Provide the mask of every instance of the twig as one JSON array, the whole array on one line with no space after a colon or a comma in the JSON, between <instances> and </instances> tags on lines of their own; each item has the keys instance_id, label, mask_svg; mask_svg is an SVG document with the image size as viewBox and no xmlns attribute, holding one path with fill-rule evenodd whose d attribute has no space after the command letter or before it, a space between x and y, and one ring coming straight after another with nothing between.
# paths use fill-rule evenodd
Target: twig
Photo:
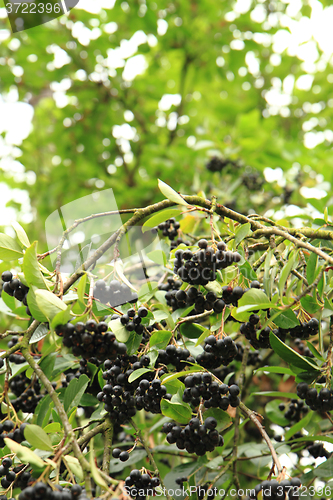
<instances>
[{"instance_id":1,"label":"twig","mask_svg":"<svg viewBox=\"0 0 333 500\"><path fill-rule=\"evenodd\" d=\"M269 437L264 428L258 419L255 413L244 405L244 403L240 402L239 408L243 413L245 415L251 419L254 424L255 424L262 436L265 440L270 450L274 464L276 465L277 470L279 474L281 473L283 468L282 467L273 445Z\"/></svg>"},{"instance_id":2,"label":"twig","mask_svg":"<svg viewBox=\"0 0 333 500\"><path fill-rule=\"evenodd\" d=\"M104 442L103 463L102 468L105 473L109 474L110 472L110 462L112 450L113 430L113 423L110 418L111 417L107 416L105 421L104 432Z\"/></svg>"}]
</instances>

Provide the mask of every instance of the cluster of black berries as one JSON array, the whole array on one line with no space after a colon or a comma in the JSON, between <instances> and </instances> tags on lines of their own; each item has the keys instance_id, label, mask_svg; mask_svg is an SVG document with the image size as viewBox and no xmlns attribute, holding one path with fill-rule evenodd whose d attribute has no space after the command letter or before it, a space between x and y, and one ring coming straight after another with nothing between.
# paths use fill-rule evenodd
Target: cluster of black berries
<instances>
[{"instance_id":1,"label":"cluster of black berries","mask_svg":"<svg viewBox=\"0 0 333 500\"><path fill-rule=\"evenodd\" d=\"M263 348L271 348L269 337L271 331L269 327L266 327L260 331L258 338L256 326L259 322L260 317L256 314L250 314L249 321L242 324L240 328L240 333L244 335L246 339L250 340L250 344L256 349ZM274 329L273 332L276 335L283 341L285 341L286 336L285 332L281 329Z\"/></svg>"},{"instance_id":2,"label":"cluster of black berries","mask_svg":"<svg viewBox=\"0 0 333 500\"><path fill-rule=\"evenodd\" d=\"M144 500L147 495L152 495L152 490L160 485L160 481L158 477L152 477L146 473L142 473L137 469L133 469L130 474L125 480L125 487L126 493L134 499L138 498Z\"/></svg>"},{"instance_id":3,"label":"cluster of black berries","mask_svg":"<svg viewBox=\"0 0 333 500\"><path fill-rule=\"evenodd\" d=\"M206 169L212 172L221 172L223 168L224 168L229 164L233 164L235 163L228 159L222 159L218 157L214 157L210 159L210 160L206 165Z\"/></svg>"},{"instance_id":4,"label":"cluster of black berries","mask_svg":"<svg viewBox=\"0 0 333 500\"><path fill-rule=\"evenodd\" d=\"M25 285L18 279L13 279L13 275L10 271L6 271L2 273L1 279L5 282L3 286L3 291L9 295L15 297L18 301L22 302L26 307L26 313L31 317L31 313L28 306L27 301L27 295L29 291L29 287Z\"/></svg>"},{"instance_id":5,"label":"cluster of black berries","mask_svg":"<svg viewBox=\"0 0 333 500\"><path fill-rule=\"evenodd\" d=\"M207 310L214 310L215 313L221 313L225 307L225 303L222 299L218 299L214 292L209 292L205 295L194 287L190 287L187 291L181 290L172 290L167 292L165 296L168 305L171 306L174 310L187 307L194 304L194 309L192 314L200 314Z\"/></svg>"},{"instance_id":6,"label":"cluster of black berries","mask_svg":"<svg viewBox=\"0 0 333 500\"><path fill-rule=\"evenodd\" d=\"M176 444L177 448L182 450L185 449L189 453L194 453L199 456L203 456L207 452L212 452L218 446L223 446L224 441L223 438L216 429L217 423L216 419L212 417L208 417L202 425L197 417L190 419L189 423L182 428L181 425L174 422L165 423L162 427L161 431L167 434L166 439L169 444Z\"/></svg>"},{"instance_id":7,"label":"cluster of black berries","mask_svg":"<svg viewBox=\"0 0 333 500\"><path fill-rule=\"evenodd\" d=\"M180 347L176 347L175 345L168 345L165 350L159 350L157 359L155 364L155 368L160 368L162 364L163 366L171 364L171 365L175 366L176 370L179 371L183 370L185 366L189 366L191 363L195 363L195 359L191 355L188 349L184 349ZM167 367L163 370L159 370L159 375L160 377L167 372Z\"/></svg>"},{"instance_id":8,"label":"cluster of black berries","mask_svg":"<svg viewBox=\"0 0 333 500\"><path fill-rule=\"evenodd\" d=\"M284 417L292 422L298 422L302 418L308 413L309 409L308 407L304 405L304 402L296 399L292 399L290 402L289 408L285 411L284 416ZM282 403L278 406L280 411L284 411L286 408L284 403Z\"/></svg>"},{"instance_id":9,"label":"cluster of black berries","mask_svg":"<svg viewBox=\"0 0 333 500\"><path fill-rule=\"evenodd\" d=\"M112 450L112 454L113 458L118 459L123 462L127 461L129 458L129 452L127 451L123 451L119 448L115 448Z\"/></svg>"},{"instance_id":10,"label":"cluster of black berries","mask_svg":"<svg viewBox=\"0 0 333 500\"><path fill-rule=\"evenodd\" d=\"M176 248L181 244L185 246L191 246L191 242L187 240L185 241L181 239L183 238L176 238L178 239L170 242L170 246L171 250Z\"/></svg>"},{"instance_id":11,"label":"cluster of black berries","mask_svg":"<svg viewBox=\"0 0 333 500\"><path fill-rule=\"evenodd\" d=\"M99 300L101 303L105 304L109 303L112 307L116 307L123 304L128 303L135 303L138 299L138 295L134 292L124 283L122 283L117 280L112 280L108 286L104 280L98 280L95 284L93 294L94 298Z\"/></svg>"},{"instance_id":12,"label":"cluster of black berries","mask_svg":"<svg viewBox=\"0 0 333 500\"><path fill-rule=\"evenodd\" d=\"M11 378L9 382L9 388L13 393L16 397L16 399L10 401L16 411L22 410L24 412L29 413L33 413L39 402L44 396L41 393L41 385L38 379L34 378L30 379L26 376L25 372L23 372ZM39 360L39 357L36 358Z\"/></svg>"},{"instance_id":13,"label":"cluster of black berries","mask_svg":"<svg viewBox=\"0 0 333 500\"><path fill-rule=\"evenodd\" d=\"M315 388L310 388L306 382L302 382L297 385L297 394L301 399L305 400L306 404L314 411L327 412L333 410L333 393L331 389L325 388L321 389L319 394Z\"/></svg>"},{"instance_id":14,"label":"cluster of black berries","mask_svg":"<svg viewBox=\"0 0 333 500\"><path fill-rule=\"evenodd\" d=\"M203 499L206 495L207 494L207 500L213 500L215 497L218 491L217 487L216 487L212 489L211 487L211 483L206 483L203 485L198 487L197 496L198 496L198 500L203 500Z\"/></svg>"},{"instance_id":15,"label":"cluster of black berries","mask_svg":"<svg viewBox=\"0 0 333 500\"><path fill-rule=\"evenodd\" d=\"M15 428L15 423L10 420L6 420L2 423L0 423L0 449L4 448L5 444L4 438L8 438L18 443L22 443L24 440L24 430L27 424L23 423L20 427Z\"/></svg>"},{"instance_id":16,"label":"cluster of black berries","mask_svg":"<svg viewBox=\"0 0 333 500\"><path fill-rule=\"evenodd\" d=\"M7 457L5 457L2 461L0 468L1 486L5 489L9 488L16 478L16 473L12 470L10 470L11 465L12 467L12 462L11 458Z\"/></svg>"},{"instance_id":17,"label":"cluster of black berries","mask_svg":"<svg viewBox=\"0 0 333 500\"><path fill-rule=\"evenodd\" d=\"M144 327L141 323L142 319L147 316L148 310L144 307L140 307L136 313L134 308L129 309L126 314L123 314L120 318L121 323L125 326L126 330L130 332L134 331L138 334L142 334L144 330Z\"/></svg>"},{"instance_id":18,"label":"cluster of black berries","mask_svg":"<svg viewBox=\"0 0 333 500\"><path fill-rule=\"evenodd\" d=\"M265 182L260 173L256 170L250 169L252 170L246 171L244 172L242 176L242 183L248 190L253 191L259 191Z\"/></svg>"},{"instance_id":19,"label":"cluster of black berries","mask_svg":"<svg viewBox=\"0 0 333 500\"><path fill-rule=\"evenodd\" d=\"M97 358L99 360L104 360L108 358L114 358L118 354L122 354L126 353L127 349L125 344L117 342L115 336L112 332L107 332L108 327L107 323L103 322L98 323L93 320L89 320L85 323L81 322L76 323L75 325L70 322L65 325L58 325L55 330L57 334L63 338L63 345L72 349L73 356L81 356L85 359Z\"/></svg>"},{"instance_id":20,"label":"cluster of black berries","mask_svg":"<svg viewBox=\"0 0 333 500\"><path fill-rule=\"evenodd\" d=\"M158 285L158 289L162 291L166 291L177 290L181 287L182 283L181 281L177 281L172 278L173 277L168 277L167 279L167 283L162 283Z\"/></svg>"},{"instance_id":21,"label":"cluster of black berries","mask_svg":"<svg viewBox=\"0 0 333 500\"><path fill-rule=\"evenodd\" d=\"M240 402L239 395L240 391L239 387L235 384L230 385L224 384L219 385L216 381L212 381L212 376L208 373L197 373L187 376L184 381L185 387L183 395L183 401L191 404L195 407L199 406L202 397L205 408L219 408L223 410L227 410L229 406L236 407L238 406Z\"/></svg>"},{"instance_id":22,"label":"cluster of black berries","mask_svg":"<svg viewBox=\"0 0 333 500\"><path fill-rule=\"evenodd\" d=\"M180 227L180 226L179 222L174 218L172 218L158 225L158 229L162 231L162 235L169 238L170 241L173 241L178 235L178 231Z\"/></svg>"},{"instance_id":23,"label":"cluster of black berries","mask_svg":"<svg viewBox=\"0 0 333 500\"><path fill-rule=\"evenodd\" d=\"M243 289L239 286L237 286L233 288L230 286L226 286L222 287L222 298L225 303L227 305L231 304L235 306L237 306L239 300L247 290L248 289Z\"/></svg>"},{"instance_id":24,"label":"cluster of black berries","mask_svg":"<svg viewBox=\"0 0 333 500\"><path fill-rule=\"evenodd\" d=\"M320 457L329 458L331 455L332 454L327 451L322 443L311 443L307 448L307 449L309 452L315 459Z\"/></svg>"},{"instance_id":25,"label":"cluster of black berries","mask_svg":"<svg viewBox=\"0 0 333 500\"><path fill-rule=\"evenodd\" d=\"M314 356L312 352L311 351L301 339L297 338L296 338L294 342L300 354L311 358L314 358Z\"/></svg>"},{"instance_id":26,"label":"cluster of black berries","mask_svg":"<svg viewBox=\"0 0 333 500\"><path fill-rule=\"evenodd\" d=\"M285 479L280 482L276 480L266 480L261 483L251 490L250 499L257 499L259 494L262 493L262 500L285 500L286 497L290 500L294 499L299 498L298 490L301 485L301 482L299 478L293 478L290 480Z\"/></svg>"},{"instance_id":27,"label":"cluster of black berries","mask_svg":"<svg viewBox=\"0 0 333 500\"><path fill-rule=\"evenodd\" d=\"M15 364L21 364L25 362L25 358L20 354L16 353L13 353L9 355L9 361ZM19 338L15 335L11 337L11 338L7 344L7 345L9 349L18 343Z\"/></svg>"},{"instance_id":28,"label":"cluster of black berries","mask_svg":"<svg viewBox=\"0 0 333 500\"><path fill-rule=\"evenodd\" d=\"M289 329L282 330L281 327L279 330L284 331L282 332L287 333L289 332L291 337L293 338L297 338L302 340L307 339L311 336L313 336L317 334L319 329L319 321L315 318L311 318L308 322L302 323L293 328Z\"/></svg>"},{"instance_id":29,"label":"cluster of black berries","mask_svg":"<svg viewBox=\"0 0 333 500\"><path fill-rule=\"evenodd\" d=\"M216 280L216 271L219 269L223 269L241 260L241 256L236 252L226 251L226 245L222 242L217 243L217 251L212 247L208 246L207 240L202 239L197 243L200 249L198 252L194 253L189 250L182 250L180 249L175 252L174 273L179 275L182 281L195 285L207 285L208 282Z\"/></svg>"},{"instance_id":30,"label":"cluster of black berries","mask_svg":"<svg viewBox=\"0 0 333 500\"><path fill-rule=\"evenodd\" d=\"M106 360L104 364L105 371L103 373L103 379L108 382L104 385L103 390L97 394L97 399L105 403L105 410L109 413L111 418L119 423L124 423L134 416L136 413L134 393L140 382L143 378L143 375L130 383L128 379L133 371L149 366L150 358L147 356L142 356L140 360L136 355L131 356L123 355L113 360ZM145 379L149 379L149 377L154 377L154 372L144 374Z\"/></svg>"},{"instance_id":31,"label":"cluster of black berries","mask_svg":"<svg viewBox=\"0 0 333 500\"><path fill-rule=\"evenodd\" d=\"M41 482L36 482L33 486L29 486L23 490L20 494L18 498L20 500L41 500L39 499L48 500L87 500L88 498L85 493L81 486L76 484L71 487L71 489L65 488L59 485L56 485L56 490L52 490L52 489L48 484Z\"/></svg>"},{"instance_id":32,"label":"cluster of black berries","mask_svg":"<svg viewBox=\"0 0 333 500\"><path fill-rule=\"evenodd\" d=\"M139 386L136 391L135 396L135 402L137 410L145 409L147 412L156 413L156 414L161 413L160 403L162 398L170 400L171 399L171 395L167 393L167 388L163 385L161 385L161 381L159 379L155 379L150 382L145 379L140 381Z\"/></svg>"},{"instance_id":33,"label":"cluster of black berries","mask_svg":"<svg viewBox=\"0 0 333 500\"><path fill-rule=\"evenodd\" d=\"M196 362L205 368L215 369L222 365L226 366L236 358L238 351L236 343L228 336L217 340L214 335L209 335L204 341L204 352L200 354L196 357Z\"/></svg>"}]
</instances>

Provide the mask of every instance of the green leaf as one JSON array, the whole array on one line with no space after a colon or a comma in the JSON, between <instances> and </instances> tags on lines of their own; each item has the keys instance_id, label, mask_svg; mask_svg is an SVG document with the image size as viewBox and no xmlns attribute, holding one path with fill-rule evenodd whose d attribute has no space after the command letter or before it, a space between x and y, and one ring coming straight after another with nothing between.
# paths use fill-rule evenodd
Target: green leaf
<instances>
[{"instance_id":1,"label":"green leaf","mask_svg":"<svg viewBox=\"0 0 333 500\"><path fill-rule=\"evenodd\" d=\"M278 406L284 402L280 399L275 399L275 400L268 402L265 406L265 412L268 418L274 423L281 426L286 426L291 423L290 422L289 420L284 417L284 411L279 410Z\"/></svg>"},{"instance_id":2,"label":"green leaf","mask_svg":"<svg viewBox=\"0 0 333 500\"><path fill-rule=\"evenodd\" d=\"M158 186L163 195L168 199L173 202L177 204L182 205L189 206L187 202L174 190L167 184L162 181L158 178Z\"/></svg>"},{"instance_id":3,"label":"green leaf","mask_svg":"<svg viewBox=\"0 0 333 500\"><path fill-rule=\"evenodd\" d=\"M323 362L325 362L325 360L321 354L318 351L313 344L309 341L307 341L307 345L309 349L316 358Z\"/></svg>"},{"instance_id":4,"label":"green leaf","mask_svg":"<svg viewBox=\"0 0 333 500\"><path fill-rule=\"evenodd\" d=\"M36 299L38 307L47 318L52 321L55 316L61 311L65 311L67 308L66 304L54 294L47 290L43 290L37 289L35 292Z\"/></svg>"},{"instance_id":5,"label":"green leaf","mask_svg":"<svg viewBox=\"0 0 333 500\"><path fill-rule=\"evenodd\" d=\"M45 355L40 359L39 364L40 367L42 371L43 371L47 378L50 378L52 374L57 354L54 352L48 353L50 354Z\"/></svg>"},{"instance_id":6,"label":"green leaf","mask_svg":"<svg viewBox=\"0 0 333 500\"><path fill-rule=\"evenodd\" d=\"M200 324L185 322L180 325L180 330L183 336L184 336L191 339L195 339L200 337L202 333L207 329Z\"/></svg>"},{"instance_id":7,"label":"green leaf","mask_svg":"<svg viewBox=\"0 0 333 500\"><path fill-rule=\"evenodd\" d=\"M154 347L153 346L157 349L164 349L168 344L172 336L172 332L161 330L156 332L151 336L149 341L150 347Z\"/></svg>"},{"instance_id":8,"label":"green leaf","mask_svg":"<svg viewBox=\"0 0 333 500\"><path fill-rule=\"evenodd\" d=\"M185 371L174 373L170 375L165 375L160 379L164 382L162 383L167 383L171 381L172 380L185 376L189 375L189 374L197 372L201 373L208 370L204 369L198 365L194 365L189 369Z\"/></svg>"},{"instance_id":9,"label":"green leaf","mask_svg":"<svg viewBox=\"0 0 333 500\"><path fill-rule=\"evenodd\" d=\"M130 336L130 332L126 330L125 326L120 322L120 319L114 319L116 320L111 320L109 323L109 327L114 334L115 334L117 341L124 343L126 343L128 340Z\"/></svg>"},{"instance_id":10,"label":"green leaf","mask_svg":"<svg viewBox=\"0 0 333 500\"><path fill-rule=\"evenodd\" d=\"M9 308L5 301L7 298L8 296L11 300L13 298L15 303L15 301L14 297L9 296L7 293L3 292L2 295L2 297L0 299L0 312L9 316L16 317L16 314L11 311L15 309L15 307L12 309Z\"/></svg>"},{"instance_id":11,"label":"green leaf","mask_svg":"<svg viewBox=\"0 0 333 500\"><path fill-rule=\"evenodd\" d=\"M129 337L126 343L127 349L127 354L130 356L136 353L139 348L142 339L142 335L138 335L134 330L133 332L131 332Z\"/></svg>"},{"instance_id":12,"label":"green leaf","mask_svg":"<svg viewBox=\"0 0 333 500\"><path fill-rule=\"evenodd\" d=\"M54 330L58 325L64 325L72 318L71 311L71 305L69 304L66 308L66 310L63 310L57 313L53 318L51 324L51 326Z\"/></svg>"},{"instance_id":13,"label":"green leaf","mask_svg":"<svg viewBox=\"0 0 333 500\"><path fill-rule=\"evenodd\" d=\"M49 437L46 433L39 425L30 424L25 427L24 432L24 437L32 446L41 450L49 451L53 450L51 442Z\"/></svg>"},{"instance_id":14,"label":"green leaf","mask_svg":"<svg viewBox=\"0 0 333 500\"><path fill-rule=\"evenodd\" d=\"M38 426L43 427L44 421L46 417L48 412L50 411L53 406L53 402L48 394L40 400L36 409L35 414L37 416L36 423Z\"/></svg>"},{"instance_id":15,"label":"green leaf","mask_svg":"<svg viewBox=\"0 0 333 500\"><path fill-rule=\"evenodd\" d=\"M200 336L197 341L195 345L196 346L198 346L203 342L205 338L212 334L212 333L209 329L205 329Z\"/></svg>"},{"instance_id":16,"label":"green leaf","mask_svg":"<svg viewBox=\"0 0 333 500\"><path fill-rule=\"evenodd\" d=\"M89 406L91 407L96 405L100 402L97 399L97 398L90 394L86 393L84 394L83 394L80 400L80 406Z\"/></svg>"},{"instance_id":17,"label":"green leaf","mask_svg":"<svg viewBox=\"0 0 333 500\"><path fill-rule=\"evenodd\" d=\"M250 264L247 260L243 260L245 261L241 264L238 264L238 268L242 275L247 279L251 281L257 280L258 279L257 275L253 269L252 268ZM240 251L240 250L241 249L237 250Z\"/></svg>"},{"instance_id":18,"label":"green leaf","mask_svg":"<svg viewBox=\"0 0 333 500\"><path fill-rule=\"evenodd\" d=\"M96 465L95 461L95 457L93 445L93 440L91 440L90 443L90 452L89 456L90 460L90 467L91 475L93 479L96 484L97 485L101 487L105 490L109 487L108 486L107 484L100 474L99 470Z\"/></svg>"},{"instance_id":19,"label":"green leaf","mask_svg":"<svg viewBox=\"0 0 333 500\"><path fill-rule=\"evenodd\" d=\"M291 399L295 398L295 393L284 392L276 391L261 391L259 392L252 392L251 395L254 396L276 397L282 397Z\"/></svg>"},{"instance_id":20,"label":"green leaf","mask_svg":"<svg viewBox=\"0 0 333 500\"><path fill-rule=\"evenodd\" d=\"M29 309L34 318L38 321L42 323L48 321L48 318L43 314L38 306L37 301L37 299L35 293L35 287L30 287L27 297L27 301Z\"/></svg>"},{"instance_id":21,"label":"green leaf","mask_svg":"<svg viewBox=\"0 0 333 500\"><path fill-rule=\"evenodd\" d=\"M147 258L159 265L165 267L167 264L167 258L165 252L164 252L161 250L153 250L155 251L150 252L147 254Z\"/></svg>"},{"instance_id":22,"label":"green leaf","mask_svg":"<svg viewBox=\"0 0 333 500\"><path fill-rule=\"evenodd\" d=\"M133 371L130 375L128 379L129 384L130 383L132 382L143 375L144 374L148 372L152 372L153 370L146 368L140 368L138 369Z\"/></svg>"},{"instance_id":23,"label":"green leaf","mask_svg":"<svg viewBox=\"0 0 333 500\"><path fill-rule=\"evenodd\" d=\"M275 306L269 300L267 296L263 291L258 289L252 288L243 294L242 298L238 302L238 306L236 311L238 315L239 314L246 311L255 310L266 309Z\"/></svg>"},{"instance_id":24,"label":"green leaf","mask_svg":"<svg viewBox=\"0 0 333 500\"><path fill-rule=\"evenodd\" d=\"M77 291L78 297L82 303L84 303L85 295L87 280L87 274L85 273L80 279L78 283Z\"/></svg>"},{"instance_id":25,"label":"green leaf","mask_svg":"<svg viewBox=\"0 0 333 500\"><path fill-rule=\"evenodd\" d=\"M29 344L32 344L38 342L45 337L46 337L49 331L49 330L45 324L40 324L35 331L32 336L29 342Z\"/></svg>"},{"instance_id":26,"label":"green leaf","mask_svg":"<svg viewBox=\"0 0 333 500\"><path fill-rule=\"evenodd\" d=\"M306 274L307 280L309 285L311 285L315 279L317 275L319 270L318 267L318 255L312 252L311 253L308 259L306 269Z\"/></svg>"},{"instance_id":27,"label":"green leaf","mask_svg":"<svg viewBox=\"0 0 333 500\"><path fill-rule=\"evenodd\" d=\"M274 322L277 326L281 328L286 329L292 328L299 325L299 321L297 318L295 313L291 309L287 309L282 311L279 315L274 318Z\"/></svg>"},{"instance_id":28,"label":"green leaf","mask_svg":"<svg viewBox=\"0 0 333 500\"><path fill-rule=\"evenodd\" d=\"M57 422L52 422L44 427L44 431L47 433L54 433L61 432L62 430L62 426Z\"/></svg>"},{"instance_id":29,"label":"green leaf","mask_svg":"<svg viewBox=\"0 0 333 500\"><path fill-rule=\"evenodd\" d=\"M292 255L292 258L289 254L289 258L287 262L282 269L280 274L279 283L280 300L283 304L283 294L285 285L291 271L295 265L297 261L298 251Z\"/></svg>"},{"instance_id":30,"label":"green leaf","mask_svg":"<svg viewBox=\"0 0 333 500\"><path fill-rule=\"evenodd\" d=\"M172 209L168 209L160 212L154 215L147 220L142 226L142 231L143 233L152 229L159 225L160 223L164 222L169 219L172 218L179 216L182 212L182 210Z\"/></svg>"},{"instance_id":31,"label":"green leaf","mask_svg":"<svg viewBox=\"0 0 333 500\"><path fill-rule=\"evenodd\" d=\"M301 305L305 311L306 311L310 314L315 314L321 307L318 303L316 299L313 296L307 295L300 300L301 304Z\"/></svg>"},{"instance_id":32,"label":"green leaf","mask_svg":"<svg viewBox=\"0 0 333 500\"><path fill-rule=\"evenodd\" d=\"M291 427L286 433L284 439L286 442L295 434L303 429L307 428L306 427L310 422L314 414L311 410L305 417L304 417L298 422Z\"/></svg>"},{"instance_id":33,"label":"green leaf","mask_svg":"<svg viewBox=\"0 0 333 500\"><path fill-rule=\"evenodd\" d=\"M259 368L253 372L254 375L258 373L259 371L263 371L269 373L288 374L292 376L294 375L294 374L290 368L277 366L265 366Z\"/></svg>"},{"instance_id":34,"label":"green leaf","mask_svg":"<svg viewBox=\"0 0 333 500\"><path fill-rule=\"evenodd\" d=\"M161 411L163 415L168 417L174 420L179 423L186 424L191 419L192 415L192 411L190 406L186 403L171 402L165 399L161 399Z\"/></svg>"},{"instance_id":35,"label":"green leaf","mask_svg":"<svg viewBox=\"0 0 333 500\"><path fill-rule=\"evenodd\" d=\"M273 350L286 362L302 369L305 371L320 371L320 368L316 365L310 362L304 357L285 344L271 331L270 334L270 343Z\"/></svg>"},{"instance_id":36,"label":"green leaf","mask_svg":"<svg viewBox=\"0 0 333 500\"><path fill-rule=\"evenodd\" d=\"M35 241L30 247L26 249L23 259L23 264L22 268L27 282L29 286L34 286L40 289L47 290L47 286L43 276L40 270L39 265L37 258L37 241Z\"/></svg>"},{"instance_id":37,"label":"green leaf","mask_svg":"<svg viewBox=\"0 0 333 500\"><path fill-rule=\"evenodd\" d=\"M251 235L252 234L251 225L250 223L245 223L247 224L243 224L238 227L235 232L235 245L236 247L240 244L243 239Z\"/></svg>"},{"instance_id":38,"label":"green leaf","mask_svg":"<svg viewBox=\"0 0 333 500\"><path fill-rule=\"evenodd\" d=\"M30 246L30 242L28 237L25 231L22 227L17 221L14 220L10 222L15 231L19 240L23 246L28 247Z\"/></svg>"},{"instance_id":39,"label":"green leaf","mask_svg":"<svg viewBox=\"0 0 333 500\"><path fill-rule=\"evenodd\" d=\"M42 468L46 466L46 463L35 453L30 449L8 438L4 438L4 440L9 449L20 459L22 463L33 465L37 467Z\"/></svg>"},{"instance_id":40,"label":"green leaf","mask_svg":"<svg viewBox=\"0 0 333 500\"><path fill-rule=\"evenodd\" d=\"M22 250L20 246L15 239L3 233L0 233L0 259L4 261L10 261L15 260L23 256Z\"/></svg>"},{"instance_id":41,"label":"green leaf","mask_svg":"<svg viewBox=\"0 0 333 500\"><path fill-rule=\"evenodd\" d=\"M83 374L77 379L73 378L66 389L64 397L64 407L67 414L68 415L73 407L78 405L82 396L84 393L90 381L87 375Z\"/></svg>"},{"instance_id":42,"label":"green leaf","mask_svg":"<svg viewBox=\"0 0 333 500\"><path fill-rule=\"evenodd\" d=\"M80 481L82 481L84 477L84 474L80 464L77 458L70 455L67 455L63 457L64 461L72 473L79 478Z\"/></svg>"}]
</instances>

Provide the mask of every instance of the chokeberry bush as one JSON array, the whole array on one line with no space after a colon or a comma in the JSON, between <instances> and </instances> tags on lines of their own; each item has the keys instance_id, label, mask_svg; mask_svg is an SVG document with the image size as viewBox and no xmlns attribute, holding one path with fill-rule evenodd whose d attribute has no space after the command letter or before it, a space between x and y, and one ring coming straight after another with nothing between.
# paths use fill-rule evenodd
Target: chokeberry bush
<instances>
[{"instance_id":1,"label":"chokeberry bush","mask_svg":"<svg viewBox=\"0 0 333 500\"><path fill-rule=\"evenodd\" d=\"M284 224L258 215L245 216L204 197L181 195L160 181L160 188L166 199L152 206L122 213L126 221L70 273L61 270L64 237L45 253L38 253L37 241L31 244L25 231L15 223L16 238L0 234L2 285L0 306L4 328L0 335L1 420L0 425L0 498L26 500L71 500L149 497L205 499L235 497L245 499L327 498L331 497L333 408L332 371L333 328L332 282L333 278L333 234L327 214L296 227L292 219ZM122 243L133 226L139 226L142 239L151 234L150 247L145 256L144 273L136 274L140 261L133 255L120 265L123 250ZM214 171L227 166L213 159L207 168ZM112 265L104 257L111 248ZM55 268L51 264L50 255L56 254ZM67 229L66 236L84 220ZM97 214L84 219L93 221Z\"/></svg>"}]
</instances>

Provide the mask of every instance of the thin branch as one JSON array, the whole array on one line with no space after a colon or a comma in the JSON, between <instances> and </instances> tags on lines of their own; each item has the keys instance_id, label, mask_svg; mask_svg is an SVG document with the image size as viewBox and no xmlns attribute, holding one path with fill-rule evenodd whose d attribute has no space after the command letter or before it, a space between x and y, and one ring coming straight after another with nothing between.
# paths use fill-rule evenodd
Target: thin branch
<instances>
[{"instance_id":1,"label":"thin branch","mask_svg":"<svg viewBox=\"0 0 333 500\"><path fill-rule=\"evenodd\" d=\"M258 419L255 413L244 405L244 403L240 402L239 408L243 413L245 415L251 419L254 424L255 424L262 436L265 440L270 450L274 464L276 465L277 470L279 474L281 473L283 468L282 467L273 445L269 437L264 428Z\"/></svg>"}]
</instances>

